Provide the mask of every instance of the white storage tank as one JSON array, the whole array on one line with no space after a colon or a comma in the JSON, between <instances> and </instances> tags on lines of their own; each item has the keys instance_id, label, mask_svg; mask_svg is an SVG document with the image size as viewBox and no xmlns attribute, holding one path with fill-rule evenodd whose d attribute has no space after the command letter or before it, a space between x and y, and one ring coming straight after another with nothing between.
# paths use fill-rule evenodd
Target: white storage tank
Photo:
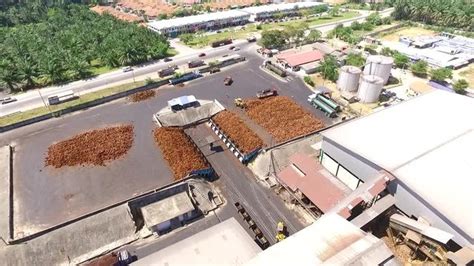
<instances>
[{"instance_id":1,"label":"white storage tank","mask_svg":"<svg viewBox=\"0 0 474 266\"><path fill-rule=\"evenodd\" d=\"M379 101L379 97L383 87L383 79L380 77L372 75L364 75L362 77L357 96L358 97L360 102L365 103L371 103Z\"/></svg>"},{"instance_id":2,"label":"white storage tank","mask_svg":"<svg viewBox=\"0 0 474 266\"><path fill-rule=\"evenodd\" d=\"M394 62L393 58L385 56L379 55L372 55L367 58L366 63L364 67L364 74L367 75L374 75L382 78L384 82L383 81L383 85L387 83L390 76L391 70Z\"/></svg>"},{"instance_id":3,"label":"white storage tank","mask_svg":"<svg viewBox=\"0 0 474 266\"><path fill-rule=\"evenodd\" d=\"M342 91L350 91L348 92L356 91L358 86L361 73L361 69L357 67L353 66L343 66L340 70L339 77L337 83L337 88L341 90Z\"/></svg>"}]
</instances>

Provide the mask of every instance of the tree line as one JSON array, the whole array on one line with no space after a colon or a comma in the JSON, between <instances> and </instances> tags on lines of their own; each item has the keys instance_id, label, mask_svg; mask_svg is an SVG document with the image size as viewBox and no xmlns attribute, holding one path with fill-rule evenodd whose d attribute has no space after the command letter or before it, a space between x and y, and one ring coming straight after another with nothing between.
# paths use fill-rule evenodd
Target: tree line
<instances>
[{"instance_id":1,"label":"tree line","mask_svg":"<svg viewBox=\"0 0 474 266\"><path fill-rule=\"evenodd\" d=\"M169 47L168 43L165 38L143 27L118 20L109 15L99 15L89 10L87 6L74 4L44 5L42 0L26 4L11 6L0 11L0 89L8 88L15 91L80 79L92 76L92 66L101 66L116 67L136 64L164 57Z\"/></svg>"},{"instance_id":2,"label":"tree line","mask_svg":"<svg viewBox=\"0 0 474 266\"><path fill-rule=\"evenodd\" d=\"M390 17L381 18L381 16L377 13L373 13L367 17L365 22L360 23L357 21L352 22L351 25L346 27L341 24L337 25L335 29L328 33L327 37L332 38L336 37L350 44L357 44L362 40L362 36L364 32L369 32L373 30L377 26L385 24L391 24L392 20Z\"/></svg>"},{"instance_id":3,"label":"tree line","mask_svg":"<svg viewBox=\"0 0 474 266\"><path fill-rule=\"evenodd\" d=\"M393 3L395 9L391 16L398 20L408 20L422 22L427 24L445 27L451 27L468 31L474 31L474 5L472 0L397 0Z\"/></svg>"}]
</instances>

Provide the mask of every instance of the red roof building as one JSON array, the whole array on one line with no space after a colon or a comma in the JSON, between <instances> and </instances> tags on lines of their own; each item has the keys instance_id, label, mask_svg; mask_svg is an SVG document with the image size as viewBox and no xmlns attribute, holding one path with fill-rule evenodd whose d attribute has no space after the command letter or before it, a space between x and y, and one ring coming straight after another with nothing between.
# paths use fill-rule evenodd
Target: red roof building
<instances>
[{"instance_id":1,"label":"red roof building","mask_svg":"<svg viewBox=\"0 0 474 266\"><path fill-rule=\"evenodd\" d=\"M316 50L312 50L310 51L302 52L298 52L294 51L283 53L276 56L277 60L287 65L292 68L300 66L305 64L314 62L322 60L324 56L320 51Z\"/></svg>"},{"instance_id":2,"label":"red roof building","mask_svg":"<svg viewBox=\"0 0 474 266\"><path fill-rule=\"evenodd\" d=\"M301 154L295 154L290 159L290 165L278 174L278 179L290 189L294 192L298 191L305 195L307 198L323 212L327 212L352 191L347 187L335 177L334 177L314 159L307 155Z\"/></svg>"}]
</instances>

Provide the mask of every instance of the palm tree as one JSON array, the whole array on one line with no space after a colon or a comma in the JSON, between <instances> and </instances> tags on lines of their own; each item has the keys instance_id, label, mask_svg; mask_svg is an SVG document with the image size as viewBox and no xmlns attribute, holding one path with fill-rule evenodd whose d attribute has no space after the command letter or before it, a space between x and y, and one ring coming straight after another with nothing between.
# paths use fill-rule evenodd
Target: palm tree
<instances>
[{"instance_id":1,"label":"palm tree","mask_svg":"<svg viewBox=\"0 0 474 266\"><path fill-rule=\"evenodd\" d=\"M27 59L21 60L18 65L18 75L21 81L25 83L24 88L27 89L31 88L35 86L35 80L38 76L38 71L37 67L36 62L31 59Z\"/></svg>"},{"instance_id":2,"label":"palm tree","mask_svg":"<svg viewBox=\"0 0 474 266\"><path fill-rule=\"evenodd\" d=\"M17 70L16 71L16 66L11 63L13 62L10 62L4 59L3 58L0 62L0 82L6 86L11 91L16 91L16 89L15 85L19 83L20 81Z\"/></svg>"}]
</instances>

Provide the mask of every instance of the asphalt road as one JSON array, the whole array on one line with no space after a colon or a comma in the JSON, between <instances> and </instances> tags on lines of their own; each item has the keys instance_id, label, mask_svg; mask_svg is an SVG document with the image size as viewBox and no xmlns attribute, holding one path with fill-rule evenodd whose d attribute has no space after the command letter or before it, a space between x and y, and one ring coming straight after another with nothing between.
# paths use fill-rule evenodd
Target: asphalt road
<instances>
[{"instance_id":1,"label":"asphalt road","mask_svg":"<svg viewBox=\"0 0 474 266\"><path fill-rule=\"evenodd\" d=\"M31 91L15 96L18 101L5 105L0 105L0 117L17 112L24 111L44 105L41 96L46 100L49 95L50 96L69 90L73 90L76 94L90 90L101 88L110 84L128 80L131 82L135 76L140 76L155 73L159 70L167 66L171 63L174 63L179 65L187 63L189 60L196 59L199 53L205 52L210 57L218 57L223 55L229 53L228 46L218 48L207 48L196 50L195 54L188 54L181 56L176 56L172 62L165 62L161 60L157 62L135 67L133 71L124 73L120 70L104 74L90 79L73 82L65 85L49 87L38 90ZM362 14L360 16L342 21L319 25L312 27L325 33L334 28L339 24L349 25L354 21L362 21L371 13L368 11L358 11ZM244 49L250 46L255 46L255 43L249 43L244 40L237 40L233 43ZM381 16L386 18L394 9L388 9L380 12Z\"/></svg>"},{"instance_id":2,"label":"asphalt road","mask_svg":"<svg viewBox=\"0 0 474 266\"><path fill-rule=\"evenodd\" d=\"M151 132L155 126L152 120L152 114L167 106L167 101L178 96L193 94L196 98L209 100L216 99L228 108L233 109L233 99L237 97L254 97L257 91L265 88L276 87L280 94L291 97L307 110L325 121L328 126L332 123L322 112L310 106L305 99L311 92L300 79L295 78L288 81L282 81L263 71L259 67L263 60L253 49L249 48L240 52L249 60L225 69L221 72L187 83L181 87L164 86L158 89L156 98L133 104L124 99L10 131L1 135L0 144L11 144L15 146L14 169L14 209L15 231L27 234L76 217L107 205L164 185L171 180L169 169L152 141ZM123 159L113 162L105 167L93 167L61 169L57 171L44 167L43 159L49 145L87 130L118 124L129 123L134 125L135 137L132 149ZM268 196L255 181L249 171L240 165L227 165L227 161L239 164L237 159L228 154L226 159L216 158L216 167L223 179L228 181L222 185L228 190L226 196L237 202L241 196L253 209L258 221L267 226L265 234L272 236L273 225L280 217L275 210L273 216L267 217L267 212L260 214L260 210L273 210L268 205L277 199L262 199L264 203L260 206L256 199L260 196L264 197ZM233 86L224 86L223 79L230 74L234 80ZM240 178L248 181L237 181ZM265 217L258 220L261 214Z\"/></svg>"},{"instance_id":3,"label":"asphalt road","mask_svg":"<svg viewBox=\"0 0 474 266\"><path fill-rule=\"evenodd\" d=\"M38 90L34 90L14 96L18 101L4 105L0 105L0 116L3 116L17 112L24 111L44 105L41 95L46 102L49 96L52 96L64 91L71 90L78 94L79 94L92 89L123 81L133 82L134 76L136 77L150 74L154 74L158 71L172 64L183 65L191 60L198 59L198 55L203 52L207 54L203 59L214 57L220 57L225 54L230 54L235 52L229 50L230 45L229 45L217 48L207 48L198 50L195 54L191 54L173 57L173 61L167 63L160 59L158 62L135 66L133 71L125 72L119 70L88 79L74 82L64 85L49 87ZM254 44L256 43L249 43L244 40L236 40L233 45L237 45L243 49Z\"/></svg>"},{"instance_id":4,"label":"asphalt road","mask_svg":"<svg viewBox=\"0 0 474 266\"><path fill-rule=\"evenodd\" d=\"M219 140L206 124L201 124L195 127L187 129L186 132L201 149L201 150L213 167L219 177L220 178L212 183L218 188L226 203L215 211L185 227L158 238L151 238L145 241L140 241L127 246L123 248L128 250L132 255L136 255L138 259L142 258L202 231L232 217L236 219L247 232L252 239L254 235L240 215L234 205L235 201L241 203L267 239L272 244L276 243L275 237L277 232L276 227L277 223L281 221L286 224L289 234L291 235L304 228L303 223L297 218L295 214L286 207L281 199L271 190L259 184L251 171L239 162L233 154L227 148L223 142L219 141L215 142L223 149L216 148L213 150L221 150L216 152L208 150L208 145L204 145L206 137L211 136L216 140Z\"/></svg>"}]
</instances>

